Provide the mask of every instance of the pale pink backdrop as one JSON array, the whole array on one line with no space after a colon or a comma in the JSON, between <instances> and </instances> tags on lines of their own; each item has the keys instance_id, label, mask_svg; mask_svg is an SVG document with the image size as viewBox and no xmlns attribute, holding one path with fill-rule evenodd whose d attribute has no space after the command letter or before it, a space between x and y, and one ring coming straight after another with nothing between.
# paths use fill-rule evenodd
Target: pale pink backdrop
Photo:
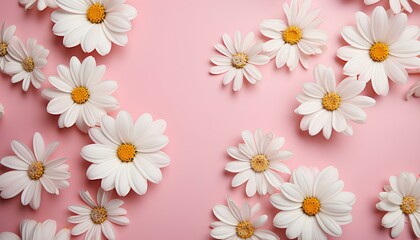
<instances>
[{"instance_id":1,"label":"pale pink backdrop","mask_svg":"<svg viewBox=\"0 0 420 240\"><path fill-rule=\"evenodd\" d=\"M131 222L129 226L114 228L118 239L192 239L209 239L209 224L215 220L211 209L217 204L224 204L227 194L239 203L260 201L263 206L262 211L269 215L269 220L265 227L271 229L285 240L284 230L272 228L272 218L278 210L269 205L269 196L246 198L244 187L234 189L229 186L233 175L224 171L225 164L230 160L225 151L226 147L239 144L241 130L262 128L265 132L272 131L286 139L285 148L295 153L288 165L293 169L299 165L315 166L321 168L332 165L338 168L345 183L345 190L355 192L357 199L353 212L353 223L344 227L343 239L390 239L389 231L380 227L382 214L375 209L378 195L389 176L405 171L419 173L420 100L405 101L405 94L411 84L420 79L420 75L411 75L409 84L402 86L393 83L388 97L375 97L378 105L367 110L368 120L365 125L354 125L354 137L348 137L334 133L330 141L324 140L322 136L312 137L299 130L300 117L292 111L299 105L294 96L300 92L302 83L313 80L312 71L316 62L333 66L340 80L343 62L336 58L336 50L344 43L339 33L343 26L355 24L355 13L360 9L370 14L374 7L365 7L361 0L314 0L314 7L321 7L325 20L320 28L329 34L328 49L322 56L313 58L310 70L303 70L300 66L293 74L284 69L275 69L273 61L260 68L265 79L254 87L246 84L240 92L234 93L230 87L222 87L222 76L213 76L208 73L210 66L209 58L217 53L212 46L221 40L221 35L226 32L232 35L237 29L245 32L254 31L260 40L264 40L257 27L264 18L285 18L282 9L283 1L275 0L180 0L174 1L128 0L139 12L129 36L129 44L125 47L114 46L110 54L104 57L94 54L98 63L107 65L106 79L118 80L119 88L115 94L123 110L127 110L136 118L146 111L156 118L163 118L168 122L167 134L171 141L165 150L172 159L171 165L163 170L164 180L158 185L151 185L146 195L141 196L131 193L123 199ZM94 193L100 185L99 181L88 181L85 175L88 164L79 155L81 147L89 143L89 138L77 129L57 129L57 118L48 114L45 109L47 102L40 95L40 91L32 88L25 94L19 85L11 85L9 76L1 75L0 100L5 106L6 114L0 121L0 157L12 154L10 143L14 138L30 145L34 132L40 131L49 143L56 140L62 142L54 156L67 156L71 171L70 187L56 196L43 193L41 208L37 211L21 205L19 196L10 200L0 200L0 230L17 232L20 221L26 217L42 221L48 218L55 219L60 227L74 227L65 220L72 214L66 209L69 204L83 204L78 195L79 191L86 189ZM17 35L24 40L32 36L50 50L49 62L44 71L47 76L56 75L57 64L68 64L71 56L86 57L79 47L67 49L62 46L62 38L52 35L51 9L40 13L34 9L26 11L14 0L1 0L0 20L17 26ZM415 13L409 15L409 22L420 24L420 7L415 6ZM410 229L406 227L400 239L414 239ZM366 94L374 96L370 86ZM0 167L0 173L8 170ZM45 82L42 87L48 87L49 83Z\"/></svg>"}]
</instances>

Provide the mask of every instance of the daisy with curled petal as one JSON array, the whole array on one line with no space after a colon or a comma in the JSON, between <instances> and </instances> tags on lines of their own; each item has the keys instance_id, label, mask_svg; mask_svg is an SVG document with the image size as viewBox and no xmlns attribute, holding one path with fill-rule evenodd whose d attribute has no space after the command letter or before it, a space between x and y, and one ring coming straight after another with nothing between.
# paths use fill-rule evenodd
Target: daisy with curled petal
<instances>
[{"instance_id":1,"label":"daisy with curled petal","mask_svg":"<svg viewBox=\"0 0 420 240\"><path fill-rule=\"evenodd\" d=\"M244 203L240 209L228 196L227 200L228 206L222 205L218 205L213 208L213 214L220 220L211 224L212 229L210 234L213 238L227 240L235 239L237 240L241 239L266 240L278 240L279 238L276 234L268 230L258 229L263 226L267 220L267 215L262 215L255 217L260 208L259 202L252 207L248 203Z\"/></svg>"},{"instance_id":2,"label":"daisy with curled petal","mask_svg":"<svg viewBox=\"0 0 420 240\"><path fill-rule=\"evenodd\" d=\"M84 52L89 53L95 50L101 55L106 55L110 52L112 43L121 46L125 46L128 42L127 34L131 29L131 22L137 15L137 10L128 4L124 4L125 0L55 0L60 9L55 11L51 14L51 18L54 23L53 31L56 36L64 36L63 45L69 48L81 45Z\"/></svg>"},{"instance_id":3,"label":"daisy with curled petal","mask_svg":"<svg viewBox=\"0 0 420 240\"><path fill-rule=\"evenodd\" d=\"M293 154L289 151L284 151L280 150L283 146L285 141L283 137L275 137L274 133L263 134L261 130L257 130L254 134L247 130L242 132L242 137L245 143L239 145L239 148L233 147L229 147L227 150L228 154L236 160L226 164L226 170L230 172L237 173L231 183L232 187L236 187L247 181L246 188L246 193L249 197L254 196L257 191L261 195L274 192L274 189L279 189L281 184L284 182L283 178L276 173L276 171L289 174L291 173L288 167L283 162L289 159Z\"/></svg>"},{"instance_id":4,"label":"daisy with curled petal","mask_svg":"<svg viewBox=\"0 0 420 240\"><path fill-rule=\"evenodd\" d=\"M396 238L402 233L406 220L408 219L417 238L420 238L420 180L412 173L404 172L397 176L391 176L389 180L390 184L383 187L385 191L379 194L380 201L376 206L378 210L387 212L382 219L382 226L386 228L391 228L391 234L392 238Z\"/></svg>"},{"instance_id":5,"label":"daisy with curled petal","mask_svg":"<svg viewBox=\"0 0 420 240\"><path fill-rule=\"evenodd\" d=\"M387 95L389 91L389 84L388 79L401 84L405 84L408 80L408 76L407 69L416 69L420 67L420 58L416 56L420 55L420 42L418 38L420 35L420 29L416 26L407 26L407 15L403 13L395 15L386 12L383 7L376 7L371 18L362 12L356 13L357 23L357 27L349 26L345 27L341 33L344 39L350 46L343 47L338 50L337 56L347 62L344 67L344 74L351 76L355 76L359 75L359 80L366 81L372 80L372 85L375 92L379 95Z\"/></svg>"},{"instance_id":6,"label":"daisy with curled petal","mask_svg":"<svg viewBox=\"0 0 420 240\"><path fill-rule=\"evenodd\" d=\"M297 0L291 0L291 6L286 1L283 6L286 16L288 20L287 23L281 20L275 19L263 20L260 25L260 30L263 35L271 39L263 45L264 52L267 52L270 57L276 57L276 64L277 68L283 67L286 63L290 71L294 71L300 62L305 69L309 68L309 56L322 54L326 48L327 34L317 29L323 20L319 18L319 9L317 10L310 11L311 0L305 0L301 1Z\"/></svg>"},{"instance_id":7,"label":"daisy with curled petal","mask_svg":"<svg viewBox=\"0 0 420 240\"><path fill-rule=\"evenodd\" d=\"M94 58L90 56L81 63L76 57L72 57L70 61L70 67L59 65L57 69L59 76L49 77L49 81L56 89L47 89L43 90L42 94L46 99L50 100L47 107L47 111L51 114L56 115L60 115L58 122L59 128L70 127L75 124L82 131L87 132L89 127L93 127L98 125L102 116L107 115L107 112L120 108L118 102L111 94L117 89L117 82L113 81L102 81L106 68L104 65L96 66L96 62Z\"/></svg>"},{"instance_id":8,"label":"daisy with curled petal","mask_svg":"<svg viewBox=\"0 0 420 240\"><path fill-rule=\"evenodd\" d=\"M69 206L68 209L77 215L69 217L68 220L71 223L77 224L71 231L72 235L80 235L87 232L84 239L86 240L97 239L101 239L101 234L102 232L107 239L115 239L115 234L112 227L112 223L119 225L129 225L129 219L124 216L127 212L125 209L121 208L124 202L119 199L114 199L110 200L111 192L107 192L99 188L96 201L95 202L88 191L80 192L80 196L82 199L88 206Z\"/></svg>"},{"instance_id":9,"label":"daisy with curled petal","mask_svg":"<svg viewBox=\"0 0 420 240\"><path fill-rule=\"evenodd\" d=\"M16 41L17 38L18 37L14 36L16 30L16 26L12 25L6 28L5 22L4 21L1 29L0 32L0 71L4 71L4 69L6 62L10 61L9 49L9 45L12 41Z\"/></svg>"},{"instance_id":10,"label":"daisy with curled petal","mask_svg":"<svg viewBox=\"0 0 420 240\"><path fill-rule=\"evenodd\" d=\"M338 170L331 166L320 171L317 169L302 166L293 171L290 183L284 183L281 187L281 193L273 194L270 198L272 205L281 211L275 217L273 222L275 227L282 228L286 228L286 234L288 239L292 239L297 238L301 240L308 240L317 239L326 240L328 235L335 237L339 237L343 234L341 226L350 223L352 220L351 210L355 200L355 194L348 192L342 192L344 185L343 181L338 179Z\"/></svg>"},{"instance_id":11,"label":"daisy with curled petal","mask_svg":"<svg viewBox=\"0 0 420 240\"><path fill-rule=\"evenodd\" d=\"M20 229L21 235L23 240L70 240L70 230L65 228L61 229L57 234L56 231L57 225L55 221L49 219L41 223L34 220L24 219L20 225ZM0 233L0 240L20 240L21 238L15 234L9 232Z\"/></svg>"},{"instance_id":12,"label":"daisy with curled petal","mask_svg":"<svg viewBox=\"0 0 420 240\"><path fill-rule=\"evenodd\" d=\"M57 4L56 4L55 0L19 0L19 3L25 6L25 10L31 9L37 2L37 9L40 11L42 11L48 7L53 8L57 8Z\"/></svg>"},{"instance_id":13,"label":"daisy with curled petal","mask_svg":"<svg viewBox=\"0 0 420 240\"><path fill-rule=\"evenodd\" d=\"M86 174L90 180L94 180L101 179L101 185L104 190L109 191L115 188L119 196L126 196L132 188L138 194L142 195L146 193L148 186L147 180L153 183L159 183L162 179L162 173L160 169L169 165L170 159L165 153L161 151L169 142L168 137L164 135L167 123L163 120L153 120L151 114L143 114L137 119L135 123L128 112L121 111L115 119L109 116L102 117L100 127L89 129L89 135L95 144L88 145L82 148L81 153L82 157L87 161L92 163L89 167Z\"/></svg>"},{"instance_id":14,"label":"daisy with curled petal","mask_svg":"<svg viewBox=\"0 0 420 240\"><path fill-rule=\"evenodd\" d=\"M0 175L0 188L1 190L0 197L7 199L11 198L22 192L21 201L23 205L29 205L35 210L39 208L41 201L41 191L43 187L48 193L58 195L60 189L68 188L69 184L67 180L70 176L68 171L69 167L66 163L67 158L60 158L49 161L49 158L57 148L59 143L55 142L45 147L43 137L37 131L33 138L33 152L23 143L16 141L12 141L11 145L13 152L17 155L11 156L7 156L1 159L1 164L13 170Z\"/></svg>"},{"instance_id":15,"label":"daisy with curled petal","mask_svg":"<svg viewBox=\"0 0 420 240\"><path fill-rule=\"evenodd\" d=\"M389 0L389 3L391 8L395 15L405 10L410 13L413 11L413 10L408 0ZM364 3L367 5L371 5L376 3L380 1L381 0L364 0ZM420 0L411 0L415 3L419 5L420 5Z\"/></svg>"},{"instance_id":16,"label":"daisy with curled petal","mask_svg":"<svg viewBox=\"0 0 420 240\"><path fill-rule=\"evenodd\" d=\"M26 46L21 42L18 38L16 41L12 41L9 45L8 49L9 57L10 61L5 64L4 68L4 72L12 76L11 83L17 83L23 80L22 86L22 90L27 91L31 83L34 87L38 89L41 87L41 83L44 81L45 77L41 70L47 63L47 57L50 52L41 45L37 45L37 41L34 39L28 39Z\"/></svg>"},{"instance_id":17,"label":"daisy with curled petal","mask_svg":"<svg viewBox=\"0 0 420 240\"><path fill-rule=\"evenodd\" d=\"M366 83L363 81L357 80L356 77L349 77L345 79L336 86L335 76L333 70L320 64L315 67L314 72L315 83L309 82L303 84L303 93L298 95L297 99L301 104L294 112L304 116L301 121L300 128L304 131L309 130L309 135L314 136L323 130L323 135L326 139L330 138L333 129L338 132L342 132L349 136L353 135L353 130L350 124L350 120L357 123L363 123L367 120L367 115L361 108L370 107L375 104L375 100L369 97L358 95L364 90Z\"/></svg>"},{"instance_id":18,"label":"daisy with curled petal","mask_svg":"<svg viewBox=\"0 0 420 240\"><path fill-rule=\"evenodd\" d=\"M222 36L225 46L219 43L214 46L223 56L212 57L211 61L216 65L210 69L210 74L219 74L226 73L223 80L223 84L226 85L233 81L233 90L236 91L240 90L243 84L243 80L244 76L251 84L255 84L258 81L262 80L262 75L255 65L263 65L269 62L269 57L261 54L262 50L262 43L255 43L255 37L253 31L247 34L243 40L242 35L238 30L235 34L234 42L227 33Z\"/></svg>"}]
</instances>

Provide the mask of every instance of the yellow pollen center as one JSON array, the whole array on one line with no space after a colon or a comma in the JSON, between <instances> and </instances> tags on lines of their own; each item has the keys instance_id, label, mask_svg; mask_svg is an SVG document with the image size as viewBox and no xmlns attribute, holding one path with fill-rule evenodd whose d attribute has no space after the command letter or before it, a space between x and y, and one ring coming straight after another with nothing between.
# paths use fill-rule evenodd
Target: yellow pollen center
<instances>
[{"instance_id":1,"label":"yellow pollen center","mask_svg":"<svg viewBox=\"0 0 420 240\"><path fill-rule=\"evenodd\" d=\"M232 56L232 66L238 69L242 69L248 63L248 59L249 60L247 55L243 53L237 53Z\"/></svg>"},{"instance_id":2,"label":"yellow pollen center","mask_svg":"<svg viewBox=\"0 0 420 240\"><path fill-rule=\"evenodd\" d=\"M339 108L341 101L341 97L336 93L328 93L322 98L322 102L323 108L329 111L334 111Z\"/></svg>"},{"instance_id":3,"label":"yellow pollen center","mask_svg":"<svg viewBox=\"0 0 420 240\"><path fill-rule=\"evenodd\" d=\"M90 215L91 219L94 224L101 224L106 221L107 217L107 212L105 208L100 206L96 206L98 207L94 207L91 211L91 213Z\"/></svg>"},{"instance_id":4,"label":"yellow pollen center","mask_svg":"<svg viewBox=\"0 0 420 240\"><path fill-rule=\"evenodd\" d=\"M266 156L262 154L259 154L254 156L251 161L251 168L256 172L262 172L268 169L269 165L269 162Z\"/></svg>"},{"instance_id":5,"label":"yellow pollen center","mask_svg":"<svg viewBox=\"0 0 420 240\"><path fill-rule=\"evenodd\" d=\"M85 87L81 86L73 89L71 93L71 97L74 102L78 104L83 104L87 102L90 96L88 89Z\"/></svg>"},{"instance_id":6,"label":"yellow pollen center","mask_svg":"<svg viewBox=\"0 0 420 240\"><path fill-rule=\"evenodd\" d=\"M3 42L0 42L0 57L3 57L7 55L8 54L7 47L8 47L7 43Z\"/></svg>"},{"instance_id":7,"label":"yellow pollen center","mask_svg":"<svg viewBox=\"0 0 420 240\"><path fill-rule=\"evenodd\" d=\"M287 43L291 45L294 45L298 43L302 38L302 31L299 27L295 26L291 26L282 32L282 34L283 40Z\"/></svg>"},{"instance_id":8,"label":"yellow pollen center","mask_svg":"<svg viewBox=\"0 0 420 240\"><path fill-rule=\"evenodd\" d=\"M369 51L370 58L374 61L377 62L382 62L386 60L388 58L389 54L389 47L388 45L384 43L379 42L372 45Z\"/></svg>"},{"instance_id":9,"label":"yellow pollen center","mask_svg":"<svg viewBox=\"0 0 420 240\"><path fill-rule=\"evenodd\" d=\"M103 22L104 21L106 16L106 12L104 6L98 3L95 3L88 8L86 15L87 19L93 24L98 24Z\"/></svg>"},{"instance_id":10,"label":"yellow pollen center","mask_svg":"<svg viewBox=\"0 0 420 240\"><path fill-rule=\"evenodd\" d=\"M27 72L32 72L34 70L35 66L34 60L30 57L28 57L22 61L22 65L23 69Z\"/></svg>"},{"instance_id":11,"label":"yellow pollen center","mask_svg":"<svg viewBox=\"0 0 420 240\"><path fill-rule=\"evenodd\" d=\"M133 161L136 155L136 147L133 145L124 143L120 145L117 150L117 155L119 159L123 162L129 162Z\"/></svg>"},{"instance_id":12,"label":"yellow pollen center","mask_svg":"<svg viewBox=\"0 0 420 240\"><path fill-rule=\"evenodd\" d=\"M253 225L248 221L241 221L236 227L236 232L239 238L246 239L251 237L252 236L253 236L255 229Z\"/></svg>"},{"instance_id":13,"label":"yellow pollen center","mask_svg":"<svg viewBox=\"0 0 420 240\"><path fill-rule=\"evenodd\" d=\"M319 200L317 198L313 197L309 197L305 198L303 203L302 205L302 209L305 214L309 216L314 216L318 213L319 213L321 205Z\"/></svg>"},{"instance_id":14,"label":"yellow pollen center","mask_svg":"<svg viewBox=\"0 0 420 240\"><path fill-rule=\"evenodd\" d=\"M405 196L403 199L402 204L400 206L401 209L404 214L410 214L414 213L417 209L417 199L412 196Z\"/></svg>"},{"instance_id":15,"label":"yellow pollen center","mask_svg":"<svg viewBox=\"0 0 420 240\"><path fill-rule=\"evenodd\" d=\"M31 180L39 180L43 175L45 171L45 168L41 162L37 161L33 163L29 166L29 167L27 171L28 175Z\"/></svg>"}]
</instances>

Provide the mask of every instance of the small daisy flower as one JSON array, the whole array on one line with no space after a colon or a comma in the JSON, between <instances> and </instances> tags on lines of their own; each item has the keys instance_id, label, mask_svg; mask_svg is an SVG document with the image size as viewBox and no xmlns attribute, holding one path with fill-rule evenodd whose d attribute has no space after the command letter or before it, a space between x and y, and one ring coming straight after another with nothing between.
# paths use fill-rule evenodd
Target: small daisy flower
<instances>
[{"instance_id":1,"label":"small daisy flower","mask_svg":"<svg viewBox=\"0 0 420 240\"><path fill-rule=\"evenodd\" d=\"M318 55L323 53L326 48L327 34L317 29L323 20L319 18L319 9L317 10L310 11L311 0L305 0L301 1L297 0L291 0L291 6L286 2L284 3L283 7L288 20L287 22L277 19L271 19L262 21L260 25L260 30L263 35L271 39L263 45L263 49L271 58L276 57L276 64L277 68L281 68L286 64L291 71L295 70L300 62L305 69L309 68L309 57L312 55Z\"/></svg>"},{"instance_id":2,"label":"small daisy flower","mask_svg":"<svg viewBox=\"0 0 420 240\"><path fill-rule=\"evenodd\" d=\"M344 40L351 45L343 47L338 50L337 56L347 62L344 67L344 74L351 76L355 76L359 75L359 80L366 81L372 80L372 85L375 92L379 95L387 95L389 91L389 84L388 79L401 84L405 84L408 80L408 76L407 69L415 69L420 67L420 58L416 56L420 55L420 42L418 38L420 35L420 29L416 26L407 26L407 14L401 13L396 15L388 14L383 7L376 7L371 18L362 12L356 13L357 23L357 27L349 26L345 27L342 31L342 35Z\"/></svg>"},{"instance_id":3,"label":"small daisy flower","mask_svg":"<svg viewBox=\"0 0 420 240\"><path fill-rule=\"evenodd\" d=\"M244 203L241 208L236 205L235 202L228 197L227 200L228 206L222 205L218 205L213 208L213 214L220 220L211 224L212 229L210 234L213 238L226 240L235 239L237 240L242 239L265 240L278 240L279 238L276 234L268 230L258 229L263 226L267 220L268 216L266 215L255 216L260 208L259 202L252 207L248 203Z\"/></svg>"},{"instance_id":4,"label":"small daisy flower","mask_svg":"<svg viewBox=\"0 0 420 240\"><path fill-rule=\"evenodd\" d=\"M420 239L420 180L412 173L403 172L398 176L391 176L389 180L390 184L383 187L385 191L379 194L380 201L376 206L378 210L387 212L382 219L382 226L386 228L391 228L391 234L392 238L398 237L402 232L406 221L409 220L409 221L416 236Z\"/></svg>"},{"instance_id":5,"label":"small daisy flower","mask_svg":"<svg viewBox=\"0 0 420 240\"><path fill-rule=\"evenodd\" d=\"M285 140L281 137L275 137L274 133L263 134L261 130L257 130L254 134L247 130L242 132L242 137L244 141L244 144L239 144L239 148L233 147L229 147L227 150L228 154L236 160L226 164L226 170L233 173L237 173L231 183L232 187L237 187L247 181L246 188L246 193L249 197L254 196L257 191L261 195L274 192L274 189L279 189L281 184L284 182L283 178L276 173L276 171L289 174L291 173L288 167L283 162L289 159L293 154L289 151L285 151L279 150L283 147Z\"/></svg>"},{"instance_id":6,"label":"small daisy flower","mask_svg":"<svg viewBox=\"0 0 420 240\"><path fill-rule=\"evenodd\" d=\"M222 36L225 46L219 43L214 46L223 56L212 57L210 60L216 65L210 69L210 74L221 74L226 73L223 80L223 85L227 85L233 81L233 90L236 91L240 90L243 84L243 80L244 76L251 84L255 84L258 81L262 80L262 74L254 65L263 65L269 62L269 57L261 54L262 50L262 43L256 43L254 33L250 32L242 40L242 35L238 30L235 34L234 42L227 33Z\"/></svg>"},{"instance_id":7,"label":"small daisy flower","mask_svg":"<svg viewBox=\"0 0 420 240\"><path fill-rule=\"evenodd\" d=\"M148 186L147 180L157 184L162 180L162 173L160 169L169 165L170 159L165 153L161 151L169 142L168 137L164 135L167 123L163 120L153 121L151 114L144 114L139 117L135 123L128 112L121 111L115 119L109 116L102 117L100 127L89 129L89 136L95 144L88 145L82 148L81 153L82 157L87 161L92 163L89 167L86 174L90 180L94 180L101 179L101 186L105 191L109 191L115 188L119 196L126 196L132 188L138 194L142 195L146 193Z\"/></svg>"},{"instance_id":8,"label":"small daisy flower","mask_svg":"<svg viewBox=\"0 0 420 240\"><path fill-rule=\"evenodd\" d=\"M55 0L19 0L19 3L25 6L25 10L31 9L37 2L37 9L40 11L42 11L48 7L53 8L57 8L57 4L56 4Z\"/></svg>"},{"instance_id":9,"label":"small daisy flower","mask_svg":"<svg viewBox=\"0 0 420 240\"><path fill-rule=\"evenodd\" d=\"M350 223L352 220L351 210L355 200L354 194L349 192L342 192L344 185L343 181L338 179L338 172L336 168L330 166L320 171L315 168L299 167L293 172L290 183L284 183L281 187L281 193L273 194L270 198L272 205L281 211L275 217L273 222L275 227L282 228L286 228L286 235L288 239L293 239L297 238L302 240L323 239L327 239L327 235L339 238L342 234L342 230L341 226Z\"/></svg>"},{"instance_id":10,"label":"small daisy flower","mask_svg":"<svg viewBox=\"0 0 420 240\"><path fill-rule=\"evenodd\" d=\"M47 57L50 52L41 45L37 45L37 41L34 39L28 39L26 46L18 39L16 41L12 41L8 47L9 59L10 61L5 64L4 68L4 72L12 76L11 83L17 83L23 80L22 88L25 92L28 90L31 83L34 87L38 89L41 87L41 83L44 81L45 77L41 70L47 63Z\"/></svg>"},{"instance_id":11,"label":"small daisy flower","mask_svg":"<svg viewBox=\"0 0 420 240\"><path fill-rule=\"evenodd\" d=\"M127 34L131 29L132 26L130 21L134 19L137 15L137 10L128 4L124 4L125 0L92 0L88 1L82 0L55 0L60 9L53 12L51 18L54 23L53 31L56 36L64 36L63 45L69 48L81 45L83 51L89 53L95 50L101 55L106 55L110 52L112 43L121 46L125 46L128 42Z\"/></svg>"},{"instance_id":12,"label":"small daisy flower","mask_svg":"<svg viewBox=\"0 0 420 240\"><path fill-rule=\"evenodd\" d=\"M0 196L4 199L8 199L14 197L22 191L21 201L23 205L29 205L35 210L40 207L41 199L41 191L43 187L49 193L59 195L59 190L69 187L69 183L67 180L70 176L68 171L69 167L66 163L67 158L60 158L49 161L49 158L57 148L59 143L55 142L45 147L44 141L40 133L35 133L33 140L33 152L23 143L16 141L12 141L11 146L13 151L16 155L12 156L8 156L1 159L1 164L14 170L0 175L0 187L1 191Z\"/></svg>"},{"instance_id":13,"label":"small daisy flower","mask_svg":"<svg viewBox=\"0 0 420 240\"><path fill-rule=\"evenodd\" d=\"M114 199L110 200L111 194L110 192L106 192L99 188L96 201L93 199L88 191L80 192L80 196L82 199L88 206L69 206L68 209L77 215L69 217L68 220L71 223L77 224L71 231L72 235L80 235L87 232L84 238L86 240L97 239L101 239L101 232L108 239L115 239L115 234L113 230L112 223L119 225L129 225L129 219L124 216L127 212L125 209L121 208L124 202L119 199Z\"/></svg>"},{"instance_id":14,"label":"small daisy flower","mask_svg":"<svg viewBox=\"0 0 420 240\"><path fill-rule=\"evenodd\" d=\"M17 37L15 36L14 35L16 30L16 26L14 25L10 26L6 28L5 22L4 21L1 29L0 32L0 71L4 71L4 69L6 62L10 61L9 49L9 45L12 41L16 41Z\"/></svg>"},{"instance_id":15,"label":"small daisy flower","mask_svg":"<svg viewBox=\"0 0 420 240\"><path fill-rule=\"evenodd\" d=\"M23 240L70 240L70 230L65 228L61 229L57 234L56 231L57 226L56 221L49 219L41 223L34 220L24 219L20 225L20 229L21 235ZM21 240L20 237L13 233L8 232L0 233L0 240Z\"/></svg>"},{"instance_id":16,"label":"small daisy flower","mask_svg":"<svg viewBox=\"0 0 420 240\"><path fill-rule=\"evenodd\" d=\"M4 115L4 108L3 104L0 103L0 117L1 119Z\"/></svg>"},{"instance_id":17,"label":"small daisy flower","mask_svg":"<svg viewBox=\"0 0 420 240\"><path fill-rule=\"evenodd\" d=\"M389 4L394 14L397 14L405 10L410 13L413 11L413 10L409 2L409 0L389 0ZM376 3L380 1L381 0L364 0L364 3L367 5L371 5ZM411 0L415 3L419 5L420 5L420 1L418 0Z\"/></svg>"},{"instance_id":18,"label":"small daisy flower","mask_svg":"<svg viewBox=\"0 0 420 240\"><path fill-rule=\"evenodd\" d=\"M309 130L309 135L314 136L323 130L323 136L327 139L331 138L332 129L338 132L343 132L345 135L352 136L353 132L350 122L362 123L366 122L367 116L362 108L374 106L375 100L369 97L359 95L364 89L366 84L362 81L358 81L355 77L349 77L345 79L337 86L333 69L320 64L315 67L314 72L315 83L309 82L303 84L303 93L298 95L297 99L301 104L294 112L303 116L300 125L301 130L305 131Z\"/></svg>"},{"instance_id":19,"label":"small daisy flower","mask_svg":"<svg viewBox=\"0 0 420 240\"><path fill-rule=\"evenodd\" d=\"M42 94L46 99L50 100L47 107L48 113L55 115L60 115L58 122L59 128L70 127L76 125L82 132L87 132L88 128L98 125L102 116L107 115L108 112L119 108L118 101L111 95L117 88L117 82L113 81L102 81L106 68L104 65L96 66L96 60L92 57L88 57L81 63L76 57L72 57L70 61L70 67L59 65L57 69L59 76L49 77L49 81L56 89L47 89L43 90Z\"/></svg>"}]
</instances>

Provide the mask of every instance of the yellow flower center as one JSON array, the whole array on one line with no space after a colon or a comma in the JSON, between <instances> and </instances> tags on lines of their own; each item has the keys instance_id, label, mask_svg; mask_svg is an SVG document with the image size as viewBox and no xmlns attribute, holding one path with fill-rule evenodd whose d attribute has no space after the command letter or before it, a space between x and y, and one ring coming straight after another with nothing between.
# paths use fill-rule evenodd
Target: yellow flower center
<instances>
[{"instance_id":1,"label":"yellow flower center","mask_svg":"<svg viewBox=\"0 0 420 240\"><path fill-rule=\"evenodd\" d=\"M7 55L8 54L7 47L8 47L7 43L3 42L0 42L0 57L3 57Z\"/></svg>"},{"instance_id":2,"label":"yellow flower center","mask_svg":"<svg viewBox=\"0 0 420 240\"><path fill-rule=\"evenodd\" d=\"M248 221L242 221L244 222L240 222L236 227L236 232L239 238L246 239L251 237L252 236L253 236L255 229L253 225Z\"/></svg>"},{"instance_id":3,"label":"yellow flower center","mask_svg":"<svg viewBox=\"0 0 420 240\"><path fill-rule=\"evenodd\" d=\"M341 97L336 93L328 93L323 97L322 102L323 108L329 111L334 111L339 108L341 101Z\"/></svg>"},{"instance_id":4,"label":"yellow flower center","mask_svg":"<svg viewBox=\"0 0 420 240\"><path fill-rule=\"evenodd\" d=\"M71 97L74 102L78 104L83 104L87 102L90 96L88 89L85 87L81 86L73 89L71 93Z\"/></svg>"},{"instance_id":5,"label":"yellow flower center","mask_svg":"<svg viewBox=\"0 0 420 240\"><path fill-rule=\"evenodd\" d=\"M32 72L34 70L35 66L34 60L30 57L28 57L22 61L22 65L23 69L27 72Z\"/></svg>"},{"instance_id":6,"label":"yellow flower center","mask_svg":"<svg viewBox=\"0 0 420 240\"><path fill-rule=\"evenodd\" d=\"M135 146L131 144L124 143L120 145L117 150L117 155L119 159L123 162L129 162L133 161L136 155L137 151Z\"/></svg>"},{"instance_id":7,"label":"yellow flower center","mask_svg":"<svg viewBox=\"0 0 420 240\"><path fill-rule=\"evenodd\" d=\"M282 32L282 34L283 40L287 43L291 45L294 45L298 43L302 38L302 31L299 27L295 26L291 26Z\"/></svg>"},{"instance_id":8,"label":"yellow flower center","mask_svg":"<svg viewBox=\"0 0 420 240\"><path fill-rule=\"evenodd\" d=\"M96 206L98 207L94 207L91 211L91 213L90 215L91 219L94 224L101 224L106 221L107 217L107 212L105 208L100 206Z\"/></svg>"},{"instance_id":9,"label":"yellow flower center","mask_svg":"<svg viewBox=\"0 0 420 240\"><path fill-rule=\"evenodd\" d=\"M252 169L256 172L262 172L268 169L269 165L269 162L266 156L261 154L254 156L251 161L251 165Z\"/></svg>"},{"instance_id":10,"label":"yellow flower center","mask_svg":"<svg viewBox=\"0 0 420 240\"><path fill-rule=\"evenodd\" d=\"M31 180L39 180L43 175L45 171L45 168L41 162L37 161L33 163L29 166L29 167L27 171L28 175Z\"/></svg>"},{"instance_id":11,"label":"yellow flower center","mask_svg":"<svg viewBox=\"0 0 420 240\"><path fill-rule=\"evenodd\" d=\"M373 44L370 49L369 52L370 57L373 61L377 62L381 62L385 61L388 58L389 54L389 47L387 44L379 42Z\"/></svg>"},{"instance_id":12,"label":"yellow flower center","mask_svg":"<svg viewBox=\"0 0 420 240\"><path fill-rule=\"evenodd\" d=\"M88 8L86 15L87 19L93 24L97 24L101 23L105 20L106 14L106 12L104 6L99 3L95 3Z\"/></svg>"},{"instance_id":13,"label":"yellow flower center","mask_svg":"<svg viewBox=\"0 0 420 240\"><path fill-rule=\"evenodd\" d=\"M403 199L402 204L400 206L401 209L404 214L410 214L414 213L417 209L417 199L412 196L405 196Z\"/></svg>"},{"instance_id":14,"label":"yellow flower center","mask_svg":"<svg viewBox=\"0 0 420 240\"><path fill-rule=\"evenodd\" d=\"M314 216L318 213L319 213L321 205L319 200L317 198L313 197L309 197L305 198L303 203L302 205L302 209L305 214L309 216Z\"/></svg>"},{"instance_id":15,"label":"yellow flower center","mask_svg":"<svg viewBox=\"0 0 420 240\"><path fill-rule=\"evenodd\" d=\"M243 53L237 53L232 56L232 66L238 69L242 69L248 63L248 59L249 60L247 55Z\"/></svg>"}]
</instances>

